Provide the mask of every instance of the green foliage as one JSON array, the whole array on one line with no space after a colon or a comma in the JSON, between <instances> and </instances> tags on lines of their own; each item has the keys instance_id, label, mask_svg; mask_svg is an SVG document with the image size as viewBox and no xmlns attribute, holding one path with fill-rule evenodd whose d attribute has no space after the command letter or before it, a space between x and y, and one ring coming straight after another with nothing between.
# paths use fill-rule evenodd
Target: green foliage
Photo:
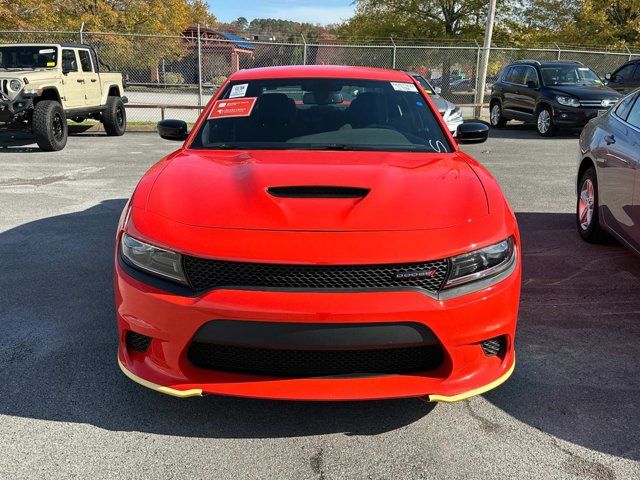
<instances>
[{"instance_id":1,"label":"green foliage","mask_svg":"<svg viewBox=\"0 0 640 480\"><path fill-rule=\"evenodd\" d=\"M166 72L164 75L164 83L169 84L175 85L176 84L184 84L185 82L184 76L180 73L174 72Z\"/></svg>"}]
</instances>

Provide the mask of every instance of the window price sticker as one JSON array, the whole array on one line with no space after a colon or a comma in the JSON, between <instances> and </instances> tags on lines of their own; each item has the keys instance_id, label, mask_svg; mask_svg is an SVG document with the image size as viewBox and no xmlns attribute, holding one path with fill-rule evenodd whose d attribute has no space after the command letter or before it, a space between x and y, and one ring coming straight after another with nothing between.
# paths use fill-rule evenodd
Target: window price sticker
<instances>
[{"instance_id":1,"label":"window price sticker","mask_svg":"<svg viewBox=\"0 0 640 480\"><path fill-rule=\"evenodd\" d=\"M247 98L242 98L222 100L216 101L211 111L209 118L213 119L220 118L245 117L250 116L257 100L257 97L251 97Z\"/></svg>"},{"instance_id":2,"label":"window price sticker","mask_svg":"<svg viewBox=\"0 0 640 480\"><path fill-rule=\"evenodd\" d=\"M229 98L233 99L234 98L244 97L246 94L248 88L248 84L240 84L238 85L234 85L231 90L229 97Z\"/></svg>"},{"instance_id":3,"label":"window price sticker","mask_svg":"<svg viewBox=\"0 0 640 480\"><path fill-rule=\"evenodd\" d=\"M416 85L412 83L391 82L392 87L395 91L406 92L418 92Z\"/></svg>"}]
</instances>

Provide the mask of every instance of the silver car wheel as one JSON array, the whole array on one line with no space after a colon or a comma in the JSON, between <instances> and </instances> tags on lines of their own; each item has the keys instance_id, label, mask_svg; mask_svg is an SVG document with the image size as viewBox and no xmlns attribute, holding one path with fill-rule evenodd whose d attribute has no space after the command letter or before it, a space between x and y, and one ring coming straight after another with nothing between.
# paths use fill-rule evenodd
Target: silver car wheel
<instances>
[{"instance_id":1,"label":"silver car wheel","mask_svg":"<svg viewBox=\"0 0 640 480\"><path fill-rule=\"evenodd\" d=\"M579 199L578 212L580 225L583 231L588 230L591 225L595 206L595 194L593 182L587 178L583 183L581 189Z\"/></svg>"},{"instance_id":2,"label":"silver car wheel","mask_svg":"<svg viewBox=\"0 0 640 480\"><path fill-rule=\"evenodd\" d=\"M491 112L490 121L491 119L491 124L495 126L500 122L501 114L500 106L497 104L495 104L492 109Z\"/></svg>"},{"instance_id":3,"label":"silver car wheel","mask_svg":"<svg viewBox=\"0 0 640 480\"><path fill-rule=\"evenodd\" d=\"M550 130L551 124L551 118L548 110L544 109L539 112L537 123L538 131L543 134L545 134Z\"/></svg>"}]
</instances>

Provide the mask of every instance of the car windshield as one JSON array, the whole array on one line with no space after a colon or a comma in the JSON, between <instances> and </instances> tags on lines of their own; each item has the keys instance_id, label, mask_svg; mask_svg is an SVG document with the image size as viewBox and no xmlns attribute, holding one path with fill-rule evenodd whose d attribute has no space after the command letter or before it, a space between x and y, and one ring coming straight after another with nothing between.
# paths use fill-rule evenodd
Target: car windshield
<instances>
[{"instance_id":1,"label":"car windshield","mask_svg":"<svg viewBox=\"0 0 640 480\"><path fill-rule=\"evenodd\" d=\"M293 149L449 152L451 147L440 125L414 83L344 79L298 79L258 80L231 83L224 91L195 136L191 148L220 149Z\"/></svg>"},{"instance_id":2,"label":"car windshield","mask_svg":"<svg viewBox=\"0 0 640 480\"><path fill-rule=\"evenodd\" d=\"M9 46L5 47L0 47L0 69L22 69L27 68L31 69L40 68L48 68L55 67L57 63L57 48L50 46Z\"/></svg>"},{"instance_id":3,"label":"car windshield","mask_svg":"<svg viewBox=\"0 0 640 480\"><path fill-rule=\"evenodd\" d=\"M551 67L542 67L542 74L545 85L551 86L558 85L601 85L602 81L597 74L587 67L576 65L560 65Z\"/></svg>"}]
</instances>

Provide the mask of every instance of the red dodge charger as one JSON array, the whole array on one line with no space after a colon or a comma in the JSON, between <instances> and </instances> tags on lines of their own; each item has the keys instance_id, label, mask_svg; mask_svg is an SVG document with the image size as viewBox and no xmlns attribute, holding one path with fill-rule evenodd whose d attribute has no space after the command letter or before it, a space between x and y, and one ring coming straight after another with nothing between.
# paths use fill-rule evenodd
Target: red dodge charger
<instances>
[{"instance_id":1,"label":"red dodge charger","mask_svg":"<svg viewBox=\"0 0 640 480\"><path fill-rule=\"evenodd\" d=\"M459 150L457 143L480 143L488 137L485 123L462 123L454 139L423 88L405 72L336 66L307 66L243 70L234 74L211 101L189 134L186 123L168 119L157 126L162 138L182 141L182 147L153 166L142 178L121 217L116 240L115 281L120 367L127 376L148 388L179 397L212 394L295 400L344 400L422 397L431 401L455 401L484 392L504 382L515 368L514 342L521 278L520 241L516 220L495 179L480 164Z\"/></svg>"}]
</instances>

